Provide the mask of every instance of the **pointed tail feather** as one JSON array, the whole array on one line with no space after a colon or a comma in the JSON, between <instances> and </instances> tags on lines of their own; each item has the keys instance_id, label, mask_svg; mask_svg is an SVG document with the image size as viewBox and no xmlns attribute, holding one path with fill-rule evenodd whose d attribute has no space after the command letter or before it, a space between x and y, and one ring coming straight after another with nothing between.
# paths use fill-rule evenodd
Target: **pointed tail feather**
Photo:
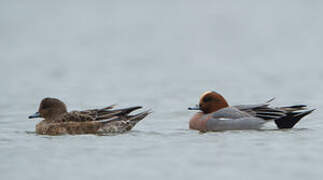
<instances>
[{"instance_id":1,"label":"pointed tail feather","mask_svg":"<svg viewBox=\"0 0 323 180\"><path fill-rule=\"evenodd\" d=\"M140 121L150 114L151 114L151 110L146 110L148 111L144 111L144 112L133 115L130 117L129 122L132 126L134 126Z\"/></svg>"},{"instance_id":2,"label":"pointed tail feather","mask_svg":"<svg viewBox=\"0 0 323 180\"><path fill-rule=\"evenodd\" d=\"M106 109L102 109L99 111L98 112L99 115L103 115L111 113L116 113L116 112L120 113L117 115L126 115L138 109L139 109L143 108L140 106L135 106L133 107L125 108L112 110Z\"/></svg>"},{"instance_id":3,"label":"pointed tail feather","mask_svg":"<svg viewBox=\"0 0 323 180\"><path fill-rule=\"evenodd\" d=\"M121 111L121 114L119 115L125 115L129 114L134 111L142 108L142 106L136 106L132 107L120 109L113 110L115 111Z\"/></svg>"},{"instance_id":4,"label":"pointed tail feather","mask_svg":"<svg viewBox=\"0 0 323 180\"><path fill-rule=\"evenodd\" d=\"M139 106L135 106L133 107L126 108L120 109L110 110L102 109L95 114L95 116L96 120L99 120L108 119L114 116L126 116L132 112L143 107Z\"/></svg>"},{"instance_id":5,"label":"pointed tail feather","mask_svg":"<svg viewBox=\"0 0 323 180\"><path fill-rule=\"evenodd\" d=\"M117 112L113 112L107 113L102 115L102 114L97 115L95 119L98 120L102 120L109 119L113 117L119 117L119 116L121 112L119 111L115 111Z\"/></svg>"},{"instance_id":6,"label":"pointed tail feather","mask_svg":"<svg viewBox=\"0 0 323 180\"><path fill-rule=\"evenodd\" d=\"M275 122L276 124L279 129L284 129L293 128L302 118L311 113L316 109L311 110L302 112L295 112L289 113L284 117L275 120Z\"/></svg>"},{"instance_id":7,"label":"pointed tail feather","mask_svg":"<svg viewBox=\"0 0 323 180\"><path fill-rule=\"evenodd\" d=\"M103 124L107 124L113 122L122 120L120 117L116 116L115 117L108 119L99 120L96 122L99 122Z\"/></svg>"},{"instance_id":8,"label":"pointed tail feather","mask_svg":"<svg viewBox=\"0 0 323 180\"><path fill-rule=\"evenodd\" d=\"M304 110L308 107L305 105L296 105L292 106L281 107L278 109L290 112Z\"/></svg>"},{"instance_id":9,"label":"pointed tail feather","mask_svg":"<svg viewBox=\"0 0 323 180\"><path fill-rule=\"evenodd\" d=\"M274 97L269 100L265 102L267 103L265 104L268 104L275 100L277 98Z\"/></svg>"},{"instance_id":10,"label":"pointed tail feather","mask_svg":"<svg viewBox=\"0 0 323 180\"><path fill-rule=\"evenodd\" d=\"M135 125L140 121L150 114L151 112L152 111L148 110L137 114L126 117L118 116L111 117L110 119L102 119L97 121L100 122L104 124L111 123L111 122L120 121L122 120L127 121L133 126Z\"/></svg>"}]
</instances>

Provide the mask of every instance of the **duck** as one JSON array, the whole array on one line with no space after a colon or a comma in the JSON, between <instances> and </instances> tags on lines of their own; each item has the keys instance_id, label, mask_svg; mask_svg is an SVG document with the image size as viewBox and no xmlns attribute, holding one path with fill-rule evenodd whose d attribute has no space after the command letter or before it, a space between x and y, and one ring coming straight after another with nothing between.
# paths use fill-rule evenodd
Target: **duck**
<instances>
[{"instance_id":1,"label":"duck","mask_svg":"<svg viewBox=\"0 0 323 180\"><path fill-rule=\"evenodd\" d=\"M214 91L206 91L201 95L200 99L199 104L194 107L189 107L188 110L198 110L198 112L190 119L189 124L189 128L194 130L198 130L202 132L213 131L238 130L253 129L261 129L265 123L274 121L278 129L290 129L294 127L302 118L311 113L316 109L308 110L306 105L298 105L279 107L273 107L269 105L274 99L274 98L264 103L259 104L243 105L230 106L224 97L220 94Z\"/></svg>"},{"instance_id":2,"label":"duck","mask_svg":"<svg viewBox=\"0 0 323 180\"><path fill-rule=\"evenodd\" d=\"M42 99L37 112L32 115L28 117L29 119L38 118L44 118L36 126L36 133L40 135L60 135L69 134L73 135L82 134L117 134L124 133L131 130L136 124L150 114L152 112L149 110L145 111L132 115L129 114L134 111L143 108L140 106L136 106L127 108L119 109L114 109L115 105L108 106L100 109L92 109L80 111L74 111L68 112L65 103L58 99L54 98L47 97L47 98Z\"/></svg>"}]
</instances>

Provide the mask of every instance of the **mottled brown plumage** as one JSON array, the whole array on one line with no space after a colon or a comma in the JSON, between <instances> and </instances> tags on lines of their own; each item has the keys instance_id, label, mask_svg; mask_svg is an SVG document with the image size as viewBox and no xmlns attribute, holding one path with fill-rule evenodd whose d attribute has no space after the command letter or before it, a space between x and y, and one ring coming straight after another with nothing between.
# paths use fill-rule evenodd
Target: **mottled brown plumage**
<instances>
[{"instance_id":1,"label":"mottled brown plumage","mask_svg":"<svg viewBox=\"0 0 323 180\"><path fill-rule=\"evenodd\" d=\"M36 133L43 135L51 135L74 134L90 134L113 133L123 133L132 129L137 123L148 115L151 111L146 111L134 115L130 115L130 113L143 107L138 106L127 108L113 110L114 106L109 106L105 108L99 109L93 109L81 111L76 111L68 112L65 104L61 101L55 98L46 98L41 101L38 112L28 118L36 118L41 117L45 119L36 125Z\"/></svg>"}]
</instances>

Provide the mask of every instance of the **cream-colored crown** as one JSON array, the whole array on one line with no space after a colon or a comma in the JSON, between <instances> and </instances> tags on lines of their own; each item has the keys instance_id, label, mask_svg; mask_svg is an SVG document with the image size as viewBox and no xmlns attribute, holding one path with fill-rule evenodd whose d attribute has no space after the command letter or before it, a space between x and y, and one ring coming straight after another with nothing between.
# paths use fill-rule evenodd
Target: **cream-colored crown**
<instances>
[{"instance_id":1,"label":"cream-colored crown","mask_svg":"<svg viewBox=\"0 0 323 180\"><path fill-rule=\"evenodd\" d=\"M205 95L206 95L213 92L214 91L207 91L203 93L200 97L201 100Z\"/></svg>"}]
</instances>

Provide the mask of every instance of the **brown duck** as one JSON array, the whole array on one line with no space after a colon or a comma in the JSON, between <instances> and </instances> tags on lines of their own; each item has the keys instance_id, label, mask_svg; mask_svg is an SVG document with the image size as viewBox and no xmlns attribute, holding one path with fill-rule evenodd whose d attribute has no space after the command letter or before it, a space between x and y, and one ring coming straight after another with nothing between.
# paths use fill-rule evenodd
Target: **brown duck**
<instances>
[{"instance_id":1,"label":"brown duck","mask_svg":"<svg viewBox=\"0 0 323 180\"><path fill-rule=\"evenodd\" d=\"M61 101L55 98L46 98L41 101L38 112L30 116L29 115L29 119L34 118L45 118L41 122L36 125L36 133L43 135L51 135L74 134L90 134L123 133L132 129L136 124L147 116L151 111L145 111L134 115L130 115L130 113L143 107L137 106L128 108L120 109L113 109L114 105L110 106L100 109L93 109L81 111L76 111L68 112L65 104Z\"/></svg>"}]
</instances>

